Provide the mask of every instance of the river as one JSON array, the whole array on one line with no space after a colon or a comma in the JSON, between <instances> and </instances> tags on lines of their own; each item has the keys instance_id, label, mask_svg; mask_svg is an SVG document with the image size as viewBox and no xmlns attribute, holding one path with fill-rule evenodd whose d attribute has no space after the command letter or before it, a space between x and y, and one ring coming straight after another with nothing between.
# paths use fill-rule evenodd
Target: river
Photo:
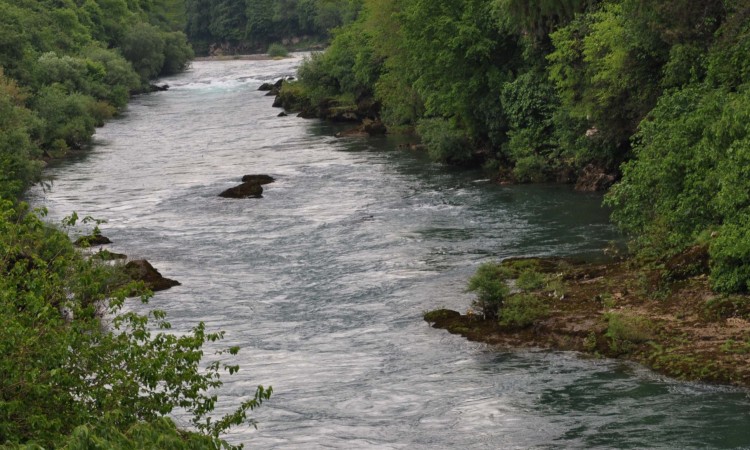
<instances>
[{"instance_id":1,"label":"river","mask_svg":"<svg viewBox=\"0 0 750 450\"><path fill-rule=\"evenodd\" d=\"M499 351L429 327L421 318L423 311L443 307L465 311L473 298L464 291L467 279L480 263L511 256L572 255L595 257L616 236L597 195L575 193L565 186L500 186L489 183L480 172L461 171L430 163L419 153L397 148L409 138L335 139L333 126L314 120L278 116L271 99L256 89L262 82L293 74L300 57L278 61L195 62L189 72L164 80L172 89L135 98L122 116L98 130L92 151L47 169L53 185L28 193L33 204L47 206L54 221L72 212L107 220L102 232L114 241L111 250L149 259L164 275L182 282L181 286L155 294L150 305L165 310L177 333L204 321L209 329L227 331L222 346L239 345L240 373L226 377L218 410L225 411L254 392L258 384L274 386L274 397L254 413L259 429L240 428L225 437L253 448L310 449L691 448L750 448L750 398L744 390L668 380L633 364L584 358L572 353L537 351ZM266 186L262 199L230 200L216 195L250 172L270 174L278 181Z\"/></svg>"}]
</instances>

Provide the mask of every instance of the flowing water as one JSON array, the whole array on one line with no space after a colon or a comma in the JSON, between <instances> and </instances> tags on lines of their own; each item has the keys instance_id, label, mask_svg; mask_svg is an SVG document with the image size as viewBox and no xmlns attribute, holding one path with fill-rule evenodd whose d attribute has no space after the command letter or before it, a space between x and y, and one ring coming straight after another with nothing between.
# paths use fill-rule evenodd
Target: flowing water
<instances>
[{"instance_id":1,"label":"flowing water","mask_svg":"<svg viewBox=\"0 0 750 450\"><path fill-rule=\"evenodd\" d=\"M465 310L472 300L464 291L466 280L480 263L515 255L599 255L608 241L617 238L596 195L579 194L560 186L499 186L488 183L480 172L457 171L427 162L422 154L396 148L409 138L335 139L333 127L318 121L278 116L271 99L255 89L263 82L292 74L301 57L280 61L195 62L189 72L166 80L171 90L135 98L124 115L98 131L92 151L47 170L54 183L46 191L32 190L30 200L47 206L53 219L75 212L108 220L102 231L114 241L111 250L149 259L164 275L181 281L183 285L155 295L150 305L166 310L178 333L204 321L210 329L227 331L225 345L241 345L239 374L226 378L219 409L223 412L253 393L256 384L274 385L274 398L255 413L260 428L236 429L227 439L257 448L435 449L470 448L750 448L750 400L746 391L667 380L637 366L614 361L585 359L572 353L534 351L500 352L429 327L420 317L424 311L441 307ZM264 189L263 199L228 200L216 196L248 173L269 173L278 179Z\"/></svg>"}]
</instances>

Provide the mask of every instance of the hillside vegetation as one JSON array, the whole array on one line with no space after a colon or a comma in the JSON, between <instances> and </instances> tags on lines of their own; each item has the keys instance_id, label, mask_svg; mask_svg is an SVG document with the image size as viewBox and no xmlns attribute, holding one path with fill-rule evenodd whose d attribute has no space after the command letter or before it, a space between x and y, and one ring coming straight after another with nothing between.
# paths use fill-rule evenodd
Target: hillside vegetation
<instances>
[{"instance_id":1,"label":"hillside vegetation","mask_svg":"<svg viewBox=\"0 0 750 450\"><path fill-rule=\"evenodd\" d=\"M118 267L101 262L74 248L67 231L78 221L74 214L58 227L48 224L44 210L34 211L18 199L29 185L39 181L45 161L88 147L95 129L124 108L131 94L149 91L149 79L182 71L193 55L184 33L185 6L178 0L0 0L0 355L0 445L4 448L109 448L128 449L155 448L230 448L219 436L233 425L252 423L247 413L269 398L272 390L260 387L232 413L220 419L212 415L218 399L211 391L221 385L221 374L239 370L229 362L238 348L222 350L204 366L204 344L222 339L222 333L207 332L202 323L180 337L169 332L170 325L160 310L142 316L124 307L127 296L136 296L147 302L149 295L142 283L132 283ZM167 415L178 410L192 417L193 431L179 430Z\"/></svg>"},{"instance_id":2,"label":"hillside vegetation","mask_svg":"<svg viewBox=\"0 0 750 450\"><path fill-rule=\"evenodd\" d=\"M271 43L290 45L321 45L329 39L331 29L350 23L356 18L362 4L361 0L185 0L187 17L186 33L198 54L227 54L265 52Z\"/></svg>"}]
</instances>

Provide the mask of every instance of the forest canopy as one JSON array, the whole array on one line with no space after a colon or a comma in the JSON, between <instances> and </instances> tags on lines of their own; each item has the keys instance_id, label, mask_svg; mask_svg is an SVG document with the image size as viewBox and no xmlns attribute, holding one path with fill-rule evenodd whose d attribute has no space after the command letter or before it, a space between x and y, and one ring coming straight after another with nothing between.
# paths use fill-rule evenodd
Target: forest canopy
<instances>
[{"instance_id":1,"label":"forest canopy","mask_svg":"<svg viewBox=\"0 0 750 450\"><path fill-rule=\"evenodd\" d=\"M228 52L265 52L269 44L303 40L307 42L324 42L329 36L330 30L352 22L357 16L362 4L362 0L185 0L186 6L187 22L186 33L199 55L225 47Z\"/></svg>"}]
</instances>

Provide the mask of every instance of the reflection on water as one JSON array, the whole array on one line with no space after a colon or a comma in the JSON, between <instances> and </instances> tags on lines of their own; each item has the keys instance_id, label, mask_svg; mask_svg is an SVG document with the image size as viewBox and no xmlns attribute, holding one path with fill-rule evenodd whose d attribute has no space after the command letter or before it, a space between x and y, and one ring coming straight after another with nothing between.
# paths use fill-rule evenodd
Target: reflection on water
<instances>
[{"instance_id":1,"label":"reflection on water","mask_svg":"<svg viewBox=\"0 0 750 450\"><path fill-rule=\"evenodd\" d=\"M274 398L256 413L261 428L237 430L228 439L262 448L641 448L730 448L750 445L750 403L745 392L666 381L640 368L611 361L589 360L568 353L528 352L500 353L427 326L421 319L422 311L442 307L464 310L472 299L464 290L467 277L484 261L518 255L597 255L608 242L617 238L597 195L578 194L563 186L495 186L480 172L452 170L426 161L423 154L396 149L407 137L340 140L332 137L335 127L294 117L278 117L269 97L256 90L260 83L292 73L297 60L196 62L190 72L167 80L173 89L136 98L125 115L98 131L95 148L87 155L49 169L54 184L49 192L33 191L29 196L59 218L73 211L109 220L102 230L115 242L111 250L149 259L163 274L184 284L156 295L151 304L167 311L177 332L204 320L209 328L227 330L225 345L241 345L240 373L228 379L222 391L222 412L254 392L256 384L274 385ZM265 187L264 198L244 201L221 199L216 195L249 173L268 173L278 180Z\"/></svg>"}]
</instances>

